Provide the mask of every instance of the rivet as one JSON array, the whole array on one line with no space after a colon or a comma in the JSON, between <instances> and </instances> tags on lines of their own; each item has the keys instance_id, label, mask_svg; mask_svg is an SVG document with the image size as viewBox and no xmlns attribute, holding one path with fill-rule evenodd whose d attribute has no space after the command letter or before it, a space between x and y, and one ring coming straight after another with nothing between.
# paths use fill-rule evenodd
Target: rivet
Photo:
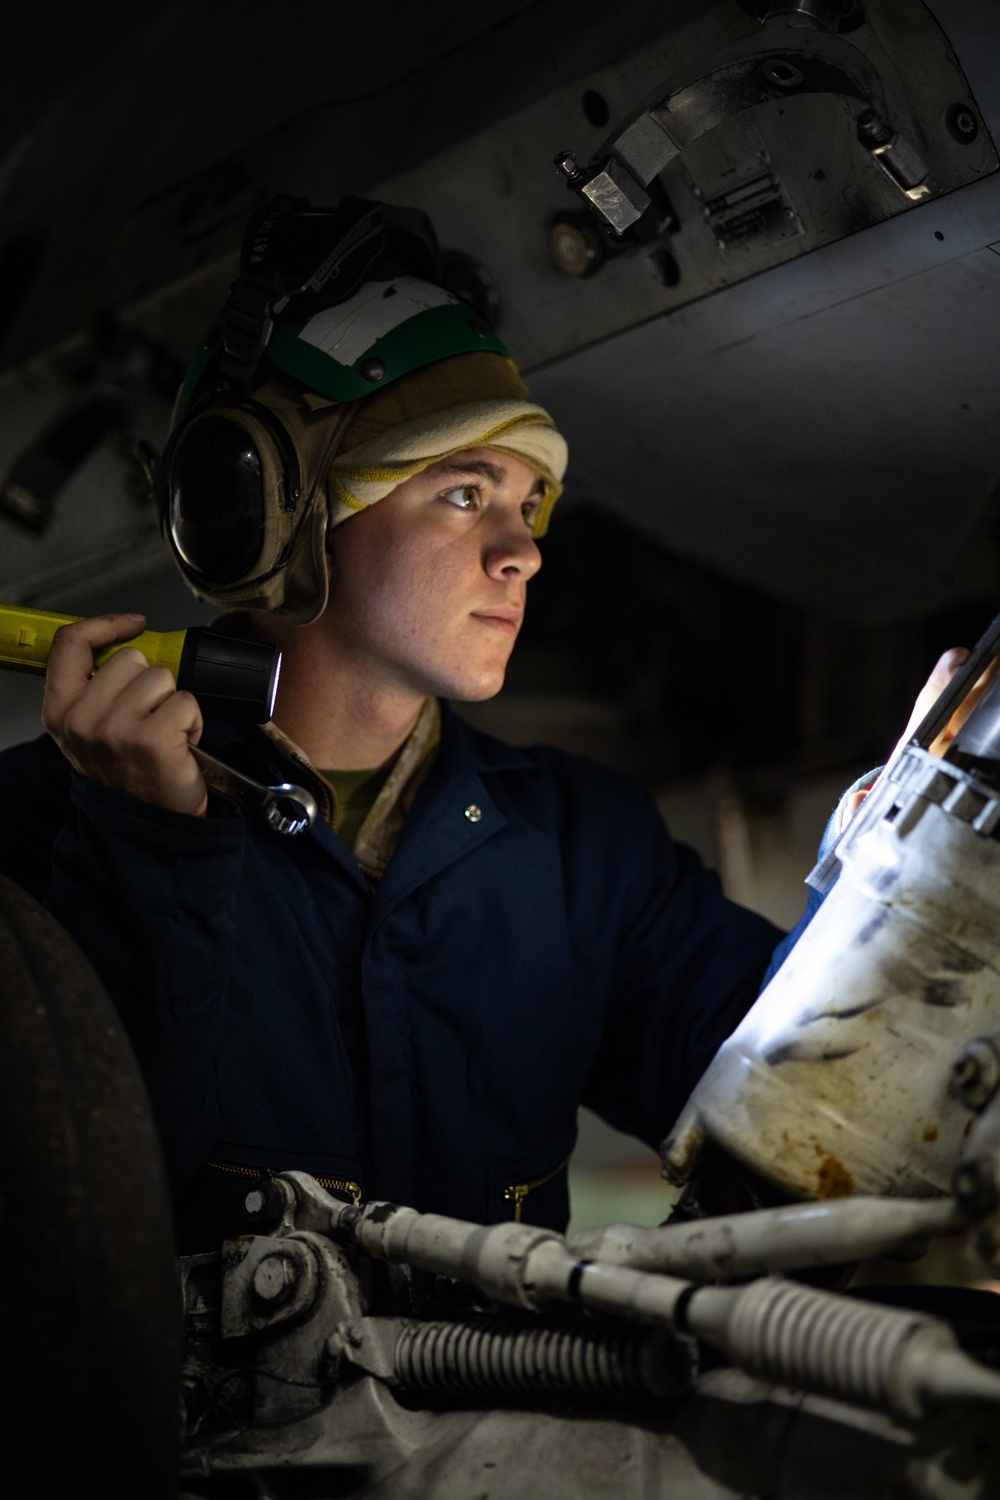
<instances>
[{"instance_id":1,"label":"rivet","mask_svg":"<svg viewBox=\"0 0 1000 1500\"><path fill-rule=\"evenodd\" d=\"M379 382L385 377L386 371L385 363L378 359L373 357L363 360L358 370L363 378L372 382Z\"/></svg>"},{"instance_id":2,"label":"rivet","mask_svg":"<svg viewBox=\"0 0 1000 1500\"><path fill-rule=\"evenodd\" d=\"M475 823L481 820L482 816L482 810L477 804L471 804L464 809L466 818L471 822Z\"/></svg>"}]
</instances>

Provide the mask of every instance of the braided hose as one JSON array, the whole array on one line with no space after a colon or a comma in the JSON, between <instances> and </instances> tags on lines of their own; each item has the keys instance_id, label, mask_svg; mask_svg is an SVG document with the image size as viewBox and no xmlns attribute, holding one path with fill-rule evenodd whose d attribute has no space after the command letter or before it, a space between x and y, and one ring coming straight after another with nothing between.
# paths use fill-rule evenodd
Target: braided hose
<instances>
[{"instance_id":1,"label":"braided hose","mask_svg":"<svg viewBox=\"0 0 1000 1500\"><path fill-rule=\"evenodd\" d=\"M694 1362L686 1346L667 1336L605 1330L594 1331L559 1327L519 1327L492 1320L474 1323L412 1323L401 1329L394 1351L395 1376L402 1386L427 1391L513 1393L570 1393L601 1397L679 1394L690 1386Z\"/></svg>"},{"instance_id":2,"label":"braided hose","mask_svg":"<svg viewBox=\"0 0 1000 1500\"><path fill-rule=\"evenodd\" d=\"M775 1278L763 1278L740 1291L726 1324L725 1349L739 1365L771 1380L886 1409L911 1420L923 1416L928 1405L925 1372L928 1360L958 1349L948 1326L920 1315L845 1299Z\"/></svg>"}]
</instances>

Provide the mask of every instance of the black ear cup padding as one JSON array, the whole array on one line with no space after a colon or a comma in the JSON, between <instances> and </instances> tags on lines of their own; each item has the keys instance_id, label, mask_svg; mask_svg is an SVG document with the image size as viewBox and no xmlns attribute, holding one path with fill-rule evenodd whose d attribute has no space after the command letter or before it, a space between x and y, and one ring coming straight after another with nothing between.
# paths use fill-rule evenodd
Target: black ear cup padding
<instances>
[{"instance_id":1,"label":"black ear cup padding","mask_svg":"<svg viewBox=\"0 0 1000 1500\"><path fill-rule=\"evenodd\" d=\"M261 455L246 429L223 414L209 415L181 432L169 458L169 471L167 476L170 536L179 555L196 576L218 584L232 583L250 573L261 554L265 532L265 498Z\"/></svg>"}]
</instances>

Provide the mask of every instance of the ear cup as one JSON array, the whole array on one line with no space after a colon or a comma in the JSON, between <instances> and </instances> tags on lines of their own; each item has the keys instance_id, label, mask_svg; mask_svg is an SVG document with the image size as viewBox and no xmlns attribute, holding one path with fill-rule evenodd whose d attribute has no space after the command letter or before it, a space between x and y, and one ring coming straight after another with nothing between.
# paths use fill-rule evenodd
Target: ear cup
<instances>
[{"instance_id":1,"label":"ear cup","mask_svg":"<svg viewBox=\"0 0 1000 1500\"><path fill-rule=\"evenodd\" d=\"M268 380L251 395L218 383L177 422L154 473L154 491L162 532L191 591L223 610L259 609L277 612L295 623L307 623L320 615L328 599L324 543L328 514L330 465L355 406L317 397L278 372L270 370Z\"/></svg>"},{"instance_id":2,"label":"ear cup","mask_svg":"<svg viewBox=\"0 0 1000 1500\"><path fill-rule=\"evenodd\" d=\"M301 498L300 463L295 443L279 416L257 400L225 392L179 425L164 454L161 502L167 533L183 571L196 588L225 588L271 571L287 554L295 529L295 513Z\"/></svg>"},{"instance_id":3,"label":"ear cup","mask_svg":"<svg viewBox=\"0 0 1000 1500\"><path fill-rule=\"evenodd\" d=\"M233 583L251 572L261 555L265 538L265 496L264 463L258 446L246 426L221 413L209 413L181 432L170 456L167 478L169 535L180 558L198 578L220 584Z\"/></svg>"}]
</instances>

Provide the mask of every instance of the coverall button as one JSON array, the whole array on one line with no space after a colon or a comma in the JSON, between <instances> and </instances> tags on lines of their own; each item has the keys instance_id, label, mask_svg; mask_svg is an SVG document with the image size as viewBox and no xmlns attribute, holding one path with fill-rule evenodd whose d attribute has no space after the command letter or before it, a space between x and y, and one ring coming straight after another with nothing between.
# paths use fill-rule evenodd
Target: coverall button
<instances>
[{"instance_id":1,"label":"coverall button","mask_svg":"<svg viewBox=\"0 0 1000 1500\"><path fill-rule=\"evenodd\" d=\"M475 823L481 820L482 816L482 810L477 804L471 804L465 808L465 817L471 822Z\"/></svg>"}]
</instances>

